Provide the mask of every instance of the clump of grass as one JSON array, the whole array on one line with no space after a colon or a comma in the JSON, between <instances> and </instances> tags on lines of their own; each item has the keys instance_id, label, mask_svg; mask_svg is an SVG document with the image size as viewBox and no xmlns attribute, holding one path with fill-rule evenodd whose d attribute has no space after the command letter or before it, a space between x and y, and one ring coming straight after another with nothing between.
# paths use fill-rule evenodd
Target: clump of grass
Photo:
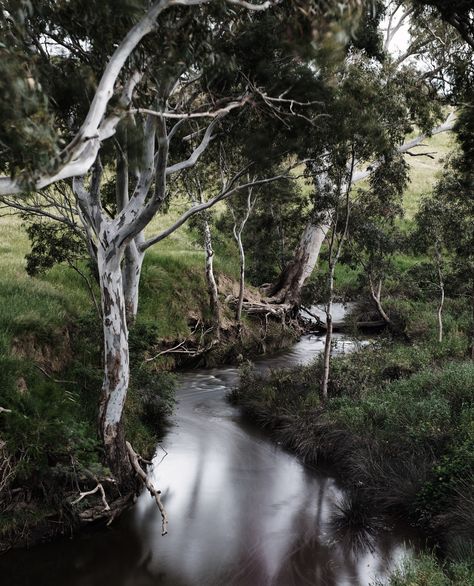
<instances>
[{"instance_id":1,"label":"clump of grass","mask_svg":"<svg viewBox=\"0 0 474 586\"><path fill-rule=\"evenodd\" d=\"M446 533L445 549L449 549L455 535L472 530L472 494L467 487L474 472L474 363L465 359L468 342L462 319L458 322L449 314L445 344L440 345L430 334L435 325L430 321L427 331L410 344L388 339L375 342L355 353L333 359L328 401L320 402L318 393L322 370L320 358L310 365L273 373L264 377L245 370L239 388L232 393L232 400L261 425L266 427L285 445L294 450L306 461L331 463L349 488L354 488L375 511L406 517L441 535ZM426 303L420 301L419 312L422 320ZM342 515L350 527L351 516ZM400 313L406 311L406 305L400 304ZM357 514L352 520L357 523Z\"/></svg>"},{"instance_id":2,"label":"clump of grass","mask_svg":"<svg viewBox=\"0 0 474 586\"><path fill-rule=\"evenodd\" d=\"M366 551L366 550L373 551L375 546L377 535L384 529L384 524L381 518L370 513L370 509L364 495L361 491L354 489L343 496L340 502L335 505L335 509L331 517L330 522L331 531L338 541L343 543L355 553Z\"/></svg>"}]
</instances>

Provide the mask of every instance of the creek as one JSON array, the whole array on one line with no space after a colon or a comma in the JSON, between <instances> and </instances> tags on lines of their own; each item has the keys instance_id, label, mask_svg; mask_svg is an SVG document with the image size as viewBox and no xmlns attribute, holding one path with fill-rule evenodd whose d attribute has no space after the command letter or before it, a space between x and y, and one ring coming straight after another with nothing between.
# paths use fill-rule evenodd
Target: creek
<instances>
[{"instance_id":1,"label":"creek","mask_svg":"<svg viewBox=\"0 0 474 586\"><path fill-rule=\"evenodd\" d=\"M0 558L0 575L5 586L258 586L367 586L385 577L404 556L411 555L416 539L408 528L387 528L379 532L372 547L355 550L335 537L331 520L345 492L334 475L326 470L308 467L240 417L238 410L226 401L226 395L238 382L238 369L230 365L213 369L190 371L179 374L178 403L172 425L157 450L153 468L154 481L161 490L170 521L168 535L161 537L161 516L148 493L142 494L135 505L109 528L85 533L72 540L63 540L21 551L13 551ZM322 351L325 339L320 336L305 336L289 350L256 360L255 365L258 370L285 368L310 361ZM353 350L357 343L342 334L335 334L335 353ZM344 307L335 306L335 321L344 317Z\"/></svg>"}]
</instances>

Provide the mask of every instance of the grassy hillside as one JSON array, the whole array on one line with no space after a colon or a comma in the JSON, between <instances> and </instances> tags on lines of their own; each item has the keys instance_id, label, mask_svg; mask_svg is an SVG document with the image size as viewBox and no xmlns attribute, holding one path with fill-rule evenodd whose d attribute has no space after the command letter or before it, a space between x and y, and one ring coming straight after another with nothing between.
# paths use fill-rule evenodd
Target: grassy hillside
<instances>
[{"instance_id":1,"label":"grassy hillside","mask_svg":"<svg viewBox=\"0 0 474 586\"><path fill-rule=\"evenodd\" d=\"M410 182L404 196L404 207L407 220L413 218L418 208L418 204L422 196L430 193L442 169L443 162L454 146L452 133L442 133L427 140L422 144L426 145L415 148L413 153L430 153L430 157L424 156L414 156L404 155L406 161L410 167Z\"/></svg>"}]
</instances>

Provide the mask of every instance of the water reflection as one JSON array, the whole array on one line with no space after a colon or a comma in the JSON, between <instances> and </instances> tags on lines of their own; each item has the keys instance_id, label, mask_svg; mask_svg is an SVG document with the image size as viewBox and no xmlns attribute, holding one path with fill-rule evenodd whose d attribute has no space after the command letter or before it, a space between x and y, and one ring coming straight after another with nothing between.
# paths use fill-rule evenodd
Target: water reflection
<instances>
[{"instance_id":1,"label":"water reflection","mask_svg":"<svg viewBox=\"0 0 474 586\"><path fill-rule=\"evenodd\" d=\"M385 533L377 535L375 547L360 551L346 546L338 539L331 519L343 495L335 479L305 467L291 455L273 444L257 430L239 420L237 411L225 401L225 393L237 383L238 371L229 367L182 374L178 397L179 404L174 426L163 441L168 454L163 460L163 452L158 448L153 473L156 484L161 488L170 520L169 535L161 537L161 518L152 499L144 493L130 512L110 529L70 541L35 548L29 552L13 552L0 559L0 574L6 585L97 586L110 582L117 586L293 586L317 585L338 586L368 586L375 577L382 577L408 551L400 535ZM276 368L307 362L322 350L323 339L312 336L303 339L289 351L258 362L258 369ZM342 351L354 343L336 335L336 351Z\"/></svg>"}]
</instances>

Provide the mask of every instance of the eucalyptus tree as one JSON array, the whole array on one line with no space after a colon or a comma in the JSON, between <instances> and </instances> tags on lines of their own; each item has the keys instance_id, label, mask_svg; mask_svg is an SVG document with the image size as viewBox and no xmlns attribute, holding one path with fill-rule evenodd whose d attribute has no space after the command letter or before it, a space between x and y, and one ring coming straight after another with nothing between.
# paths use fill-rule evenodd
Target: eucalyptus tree
<instances>
[{"instance_id":1,"label":"eucalyptus tree","mask_svg":"<svg viewBox=\"0 0 474 586\"><path fill-rule=\"evenodd\" d=\"M381 63L355 52L347 60L339 75L338 82L326 109L328 116L319 126L319 136L313 136L314 142L319 141L318 149L320 162L345 141L352 141L355 150L356 166L351 176L351 185L366 179L380 166L398 153L405 153L421 144L427 136L453 129L454 118L450 115L443 125L435 126L441 115L440 103L429 87L423 87L415 94L414 89L417 85L417 77L410 68L399 72L393 70L392 65ZM317 262L321 248L332 225L333 215L330 209L321 210L318 206L319 196L318 175L309 168L308 175L313 182L313 206L307 223L293 258L284 269L269 294L275 302L298 303L303 285L312 273ZM406 135L413 131L415 123L422 132L415 139L406 140ZM350 167L351 156L347 155L346 166Z\"/></svg>"},{"instance_id":2,"label":"eucalyptus tree","mask_svg":"<svg viewBox=\"0 0 474 586\"><path fill-rule=\"evenodd\" d=\"M220 39L239 35L259 15L270 9L286 34L281 39L289 48L299 32L298 45L335 37L340 28L332 16L341 14L339 3L298 0L290 5L271 0L250 2L243 0L160 0L152 2L101 3L99 7L79 0L72 2L45 2L37 12L29 13L29 2L3 2L5 19L0 31L8 56L6 84L12 93L1 100L0 115L3 125L12 112L11 103L18 104L31 115L17 121L6 135L1 164L6 174L0 178L0 195L4 204L23 208L28 213L41 214L46 206L34 192L72 177L75 207L73 224L80 223L98 267L103 319L104 345L104 377L99 410L100 430L108 464L123 489L132 486L130 471L137 456L125 440L122 419L129 379L127 307L135 312L141 256L147 249L168 236L191 217L241 189L248 189L249 182L240 182L241 174L231 180L210 200L191 206L172 226L145 240L144 231L166 200L168 178L195 166L229 113L259 99L281 114L283 109L293 111L297 104L287 95L270 96L249 81L248 68L234 73L230 84L224 75L225 67L233 64L228 56L215 50ZM116 159L116 202L111 214L107 206L107 174ZM129 134L136 132L139 138L135 154L118 131L125 126ZM193 139L187 141L186 127L190 120L211 121L192 133ZM53 219L62 219L63 203L60 198L53 214L48 203L45 211ZM344 2L343 18L360 4L357 0ZM68 80L81 91L72 96L66 91ZM224 56L212 77L217 56ZM131 298L125 300L124 278ZM262 178L252 183L265 183L275 178ZM58 125L51 124L56 113Z\"/></svg>"},{"instance_id":3,"label":"eucalyptus tree","mask_svg":"<svg viewBox=\"0 0 474 586\"><path fill-rule=\"evenodd\" d=\"M351 226L345 260L357 268L362 268L362 275L364 283L368 287L370 298L383 321L389 326L393 326L392 321L384 308L382 300L382 290L384 282L393 269L393 257L401 248L404 240L398 222L404 215L402 198L407 182L407 164L401 156L396 154L393 159L387 161L371 174L368 187L358 189L354 195Z\"/></svg>"},{"instance_id":4,"label":"eucalyptus tree","mask_svg":"<svg viewBox=\"0 0 474 586\"><path fill-rule=\"evenodd\" d=\"M245 260L245 251L242 239L242 235L246 225L252 212L259 194L254 192L255 190L254 186L250 186L247 190L244 205L238 205L238 200L234 199L234 201L228 203L233 220L233 234L239 250L239 262L240 266L239 281L239 293L236 311L236 319L240 330L241 325L242 313L245 289L245 273L246 269Z\"/></svg>"},{"instance_id":5,"label":"eucalyptus tree","mask_svg":"<svg viewBox=\"0 0 474 586\"><path fill-rule=\"evenodd\" d=\"M439 15L442 19L455 28L464 41L474 50L474 7L471 0L451 0L447 2L443 0L413 0L412 4L420 11L425 13Z\"/></svg>"},{"instance_id":6,"label":"eucalyptus tree","mask_svg":"<svg viewBox=\"0 0 474 586\"><path fill-rule=\"evenodd\" d=\"M442 75L448 62L459 71L465 72L472 62L472 58L466 53L455 34L439 20L430 20L418 13L411 3L392 1L378 4L379 13L368 22L374 40L359 56L359 61L365 61L367 69L372 72L372 80L367 79L366 96L361 91L358 95L360 99L359 108L347 111L347 117L362 118L358 133L367 137L367 144L372 140L373 150L358 154L356 168L352 180L354 184L367 178L385 159L388 152L409 153L431 135L453 130L455 117L452 113L440 124L442 117L441 105L450 99L445 90L450 77ZM327 209L323 214L315 206L311 212L293 256L269 291L270 298L276 303L298 304L303 286L314 271L320 252L332 225L332 216ZM328 125L318 126L318 136L311 132L307 134L313 145L313 153L324 153L324 135L328 136L328 143L339 130ZM392 54L391 49L395 36L400 27L410 22L411 42L402 54ZM337 85L343 85L345 73L354 61L355 50L348 57L339 74L335 77ZM417 127L421 133L415 138L406 138ZM371 120L364 120L363 112L371 112ZM331 115L332 102L328 100L327 113ZM382 26L382 14L387 14L386 24ZM371 91L378 84L378 89L371 98ZM345 114L341 112L336 119L341 121ZM316 187L313 200L318 200ZM318 149L314 149L318 141Z\"/></svg>"},{"instance_id":7,"label":"eucalyptus tree","mask_svg":"<svg viewBox=\"0 0 474 586\"><path fill-rule=\"evenodd\" d=\"M415 218L416 227L412 237L414 246L416 246L417 252L423 252L427 253L434 268L432 280L435 284L438 294L437 318L438 322L438 342L442 343L444 330L443 323L443 311L445 303L449 253L449 242L447 238L447 224L451 219L450 206L446 207L446 203L441 196L438 184L437 194L431 194L423 199Z\"/></svg>"},{"instance_id":8,"label":"eucalyptus tree","mask_svg":"<svg viewBox=\"0 0 474 586\"><path fill-rule=\"evenodd\" d=\"M474 155L474 117L472 103L466 104L460 114L456 129L458 145L456 150L447 161L444 171L431 196L425 200L417 219L418 231L422 233L422 242L431 254L439 280L440 302L438 307L439 337L442 338L442 311L445 289L449 288L452 296L463 297L470 303L472 309L471 328L471 355L474 360L474 197L474 176L472 162ZM448 273L447 264L450 269Z\"/></svg>"}]
</instances>

